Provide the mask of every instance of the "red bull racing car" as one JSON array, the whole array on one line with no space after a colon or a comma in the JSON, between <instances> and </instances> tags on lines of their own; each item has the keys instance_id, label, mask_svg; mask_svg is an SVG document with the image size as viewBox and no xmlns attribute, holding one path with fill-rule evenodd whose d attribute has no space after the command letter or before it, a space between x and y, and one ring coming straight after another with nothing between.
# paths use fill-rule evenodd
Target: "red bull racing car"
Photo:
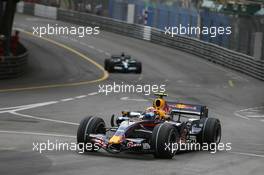
<instances>
[{"instance_id":1,"label":"red bull racing car","mask_svg":"<svg viewBox=\"0 0 264 175\"><path fill-rule=\"evenodd\" d=\"M164 97L167 94L159 93L156 99L153 100L153 106L149 107L144 112L128 112L123 111L121 116L117 116L112 115L111 122L111 127L106 127L104 120L102 118L90 116L83 119L80 123L77 133L77 143L82 145L91 144L93 145L91 149L84 149L87 151L96 151L101 148L111 153L119 153L125 151L130 151L146 153L152 153L157 158L173 158L179 147L176 149L172 149L171 145L180 144L186 144L194 142L201 144L205 143L209 144L213 143L216 145L221 141L221 125L219 119L208 117L208 109L206 106L189 104L185 104L165 101Z\"/></svg>"}]
</instances>

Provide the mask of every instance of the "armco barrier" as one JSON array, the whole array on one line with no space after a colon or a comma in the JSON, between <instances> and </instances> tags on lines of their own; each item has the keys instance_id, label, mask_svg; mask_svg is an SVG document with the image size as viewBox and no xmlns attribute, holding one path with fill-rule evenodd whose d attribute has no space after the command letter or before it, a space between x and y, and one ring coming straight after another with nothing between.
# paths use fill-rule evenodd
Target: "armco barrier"
<instances>
[{"instance_id":1,"label":"armco barrier","mask_svg":"<svg viewBox=\"0 0 264 175\"><path fill-rule=\"evenodd\" d=\"M129 24L123 21L113 19L79 12L60 9L57 9L57 19L60 20L77 24L79 25L98 26L103 30L125 35L131 37L150 41L151 42L180 50L193 54L210 61L246 74L256 78L264 81L264 60L257 60L250 56L240 53L206 42L193 38L182 36L178 36L172 37L165 35L164 31L157 29L135 24ZM28 9L27 5L32 6L32 4L25 3L24 6L24 12L27 13L25 10Z\"/></svg>"},{"instance_id":2,"label":"armco barrier","mask_svg":"<svg viewBox=\"0 0 264 175\"><path fill-rule=\"evenodd\" d=\"M26 71L27 63L28 52L26 48L21 44L18 44L17 51L17 56L0 57L0 79L15 78L20 76Z\"/></svg>"},{"instance_id":3,"label":"armco barrier","mask_svg":"<svg viewBox=\"0 0 264 175\"><path fill-rule=\"evenodd\" d=\"M143 37L144 29L141 25L129 24L122 21L112 19L89 14L85 13L80 13L75 11L71 11L59 9L58 10L57 14L58 20L66 21L80 25L98 26L101 28L100 29L108 31L125 35L135 38L142 39Z\"/></svg>"},{"instance_id":4,"label":"armco barrier","mask_svg":"<svg viewBox=\"0 0 264 175\"><path fill-rule=\"evenodd\" d=\"M57 19L57 8L53 7L51 7L43 5L36 4L34 10L34 15L36 16L45 17L53 19Z\"/></svg>"},{"instance_id":5,"label":"armco barrier","mask_svg":"<svg viewBox=\"0 0 264 175\"><path fill-rule=\"evenodd\" d=\"M25 14L34 15L34 13L35 5L32 3L25 3L24 1L23 5L20 5L24 7L23 10L23 11ZM18 3L17 5L18 7L20 3Z\"/></svg>"},{"instance_id":6,"label":"armco barrier","mask_svg":"<svg viewBox=\"0 0 264 175\"><path fill-rule=\"evenodd\" d=\"M264 60L258 60L254 58L247 55L230 50L219 46L192 38L181 36L172 37L164 35L164 32L156 29L152 29L151 38L151 42L170 47L187 52L193 54L210 61L235 70L246 74L261 80L264 80Z\"/></svg>"}]
</instances>

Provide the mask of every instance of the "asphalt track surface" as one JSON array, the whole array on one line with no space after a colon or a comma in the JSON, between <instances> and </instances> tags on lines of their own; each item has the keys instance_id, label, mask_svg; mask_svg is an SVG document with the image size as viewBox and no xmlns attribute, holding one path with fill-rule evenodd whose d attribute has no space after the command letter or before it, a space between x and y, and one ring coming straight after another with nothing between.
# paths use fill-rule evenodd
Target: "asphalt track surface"
<instances>
[{"instance_id":1,"label":"asphalt track surface","mask_svg":"<svg viewBox=\"0 0 264 175\"><path fill-rule=\"evenodd\" d=\"M264 170L264 119L263 115L264 97L264 82L249 77L203 60L193 55L143 41L102 31L99 36L90 36L83 38L56 36L48 36L52 40L67 46L102 65L105 58L109 55L124 51L141 60L143 64L143 75L127 74L112 74L105 80L107 76L100 68L70 50L47 41L22 32L21 37L22 42L30 51L28 73L19 79L5 80L0 80L0 174L6 175L11 174L36 174L49 175L54 174L59 175L74 174L78 175L85 174L93 175L106 174L126 175L134 174L168 175L183 174L189 175L196 174L212 174L217 175L230 174L234 175L241 174L261 175ZM177 154L173 160L163 160L155 159L150 155L119 154L114 155L100 151L99 153L79 154L73 151L47 151L41 154L33 149L33 142L44 142L48 140L56 142L75 142L75 137L79 121L85 116L94 115L102 117L109 124L111 114L125 109L130 110L141 110L150 105L149 96L133 93L114 93L106 95L98 93L98 84L112 84L112 82L134 84L166 84L166 89L169 95L168 99L209 105L210 116L220 118L223 129L222 143L232 142L232 151L221 151L214 154L205 151L201 152L192 152ZM49 24L72 25L63 22L23 15L16 15L15 26L26 31L33 32L32 26ZM97 79L99 82L90 82Z\"/></svg>"}]
</instances>

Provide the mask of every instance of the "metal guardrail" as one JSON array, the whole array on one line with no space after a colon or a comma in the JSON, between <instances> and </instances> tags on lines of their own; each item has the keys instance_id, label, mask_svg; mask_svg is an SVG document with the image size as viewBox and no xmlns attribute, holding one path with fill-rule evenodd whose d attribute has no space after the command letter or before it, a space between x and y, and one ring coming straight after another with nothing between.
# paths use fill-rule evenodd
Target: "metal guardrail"
<instances>
[{"instance_id":1,"label":"metal guardrail","mask_svg":"<svg viewBox=\"0 0 264 175\"><path fill-rule=\"evenodd\" d=\"M23 3L23 13L31 15L34 15L35 4L31 3L25 3L25 6Z\"/></svg>"},{"instance_id":2,"label":"metal guardrail","mask_svg":"<svg viewBox=\"0 0 264 175\"><path fill-rule=\"evenodd\" d=\"M28 52L26 48L21 44L19 42L18 48L17 46L18 56L15 56L1 57L0 62L0 79L15 78L20 76L24 74L26 70L27 66L27 62Z\"/></svg>"},{"instance_id":3,"label":"metal guardrail","mask_svg":"<svg viewBox=\"0 0 264 175\"><path fill-rule=\"evenodd\" d=\"M151 38L151 42L170 47L190 53L198 56L207 60L235 70L246 74L258 79L264 80L264 60L257 60L254 58L247 55L230 50L219 46L192 38L181 36L172 37L164 35L164 32L156 29L152 29Z\"/></svg>"},{"instance_id":4,"label":"metal guardrail","mask_svg":"<svg viewBox=\"0 0 264 175\"><path fill-rule=\"evenodd\" d=\"M95 15L93 15L86 13L80 13L80 12L58 9L57 15L58 19L64 21L74 23L80 25L99 26L101 30L103 30L121 34L129 36L135 38L142 39L143 35L143 27L139 25L131 24L121 21L108 18Z\"/></svg>"},{"instance_id":5,"label":"metal guardrail","mask_svg":"<svg viewBox=\"0 0 264 175\"><path fill-rule=\"evenodd\" d=\"M113 19L90 14L67 10L61 9L57 9L57 19L68 22L86 26L99 26L101 30L103 30L120 34L135 38L146 40L157 44L162 45L184 51L198 56L207 60L235 70L244 73L253 77L264 81L264 60L257 60L253 57L240 53L224 48L214 44L209 43L193 38L182 36L176 36L172 37L167 35L165 35L164 31L157 29L135 24L129 24L123 21ZM27 4L23 8L28 10ZM25 10L24 13L28 13Z\"/></svg>"},{"instance_id":6,"label":"metal guardrail","mask_svg":"<svg viewBox=\"0 0 264 175\"><path fill-rule=\"evenodd\" d=\"M198 56L207 60L238 71L244 73L261 80L264 80L264 62L261 60L257 60L250 56L233 51L219 46L196 39L188 37L180 36L170 37L172 36L165 35L164 31L159 30L151 27L150 43L151 42L184 51ZM144 26L133 24L129 24L122 21L112 19L89 14L66 10L58 9L58 19L64 21L70 22L81 25L99 26L101 29L112 32L140 39L144 39Z\"/></svg>"}]
</instances>

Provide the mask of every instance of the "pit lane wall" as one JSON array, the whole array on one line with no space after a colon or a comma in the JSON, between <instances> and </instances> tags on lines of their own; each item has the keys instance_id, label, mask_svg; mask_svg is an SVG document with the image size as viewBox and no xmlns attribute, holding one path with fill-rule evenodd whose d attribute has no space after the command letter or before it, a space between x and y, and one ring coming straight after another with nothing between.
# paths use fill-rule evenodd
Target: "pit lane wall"
<instances>
[{"instance_id":1,"label":"pit lane wall","mask_svg":"<svg viewBox=\"0 0 264 175\"><path fill-rule=\"evenodd\" d=\"M193 54L212 62L219 64L223 66L243 73L264 81L264 61L244 54L227 49L223 47L194 38L179 35L172 37L168 35L165 35L165 32L159 29L147 26L135 24L134 25L132 20L128 20L129 23L123 21L105 17L85 13L45 6L43 5L28 3L22 3L24 2L18 4L18 12L32 15L50 18L73 23L80 25L87 26L99 26L103 30L124 35L131 37L140 39L144 40L161 45L162 45Z\"/></svg>"}]
</instances>

